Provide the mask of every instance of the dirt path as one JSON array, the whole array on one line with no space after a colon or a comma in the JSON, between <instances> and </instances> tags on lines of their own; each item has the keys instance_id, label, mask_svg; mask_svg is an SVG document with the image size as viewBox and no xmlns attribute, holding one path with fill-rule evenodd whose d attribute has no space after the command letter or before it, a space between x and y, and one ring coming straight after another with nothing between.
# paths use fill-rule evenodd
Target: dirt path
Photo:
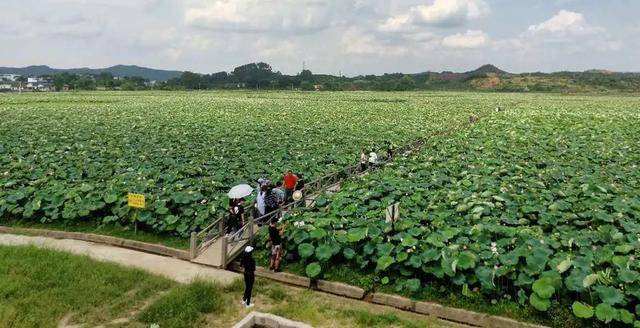
<instances>
[{"instance_id":1,"label":"dirt path","mask_svg":"<svg viewBox=\"0 0 640 328\"><path fill-rule=\"evenodd\" d=\"M19 245L33 245L39 247L56 249L76 254L85 255L97 260L117 263L126 266L138 268L154 274L158 274L182 283L187 283L197 278L216 281L224 284L228 284L241 275L233 272L207 267L186 261L142 252L133 250L78 240L60 239L7 234L0 234L0 245L14 246Z\"/></svg>"}]
</instances>

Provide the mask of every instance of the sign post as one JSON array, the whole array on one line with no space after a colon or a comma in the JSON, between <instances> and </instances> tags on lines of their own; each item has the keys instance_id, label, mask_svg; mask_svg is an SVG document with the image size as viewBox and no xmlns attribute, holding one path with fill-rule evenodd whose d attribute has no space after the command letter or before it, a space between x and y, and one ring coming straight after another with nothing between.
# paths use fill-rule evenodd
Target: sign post
<instances>
[{"instance_id":1,"label":"sign post","mask_svg":"<svg viewBox=\"0 0 640 328\"><path fill-rule=\"evenodd\" d=\"M134 220L133 218L134 224L134 233L137 234L137 226L139 211L140 210L145 208L145 196L142 194L128 193L128 205L129 207L134 209Z\"/></svg>"}]
</instances>

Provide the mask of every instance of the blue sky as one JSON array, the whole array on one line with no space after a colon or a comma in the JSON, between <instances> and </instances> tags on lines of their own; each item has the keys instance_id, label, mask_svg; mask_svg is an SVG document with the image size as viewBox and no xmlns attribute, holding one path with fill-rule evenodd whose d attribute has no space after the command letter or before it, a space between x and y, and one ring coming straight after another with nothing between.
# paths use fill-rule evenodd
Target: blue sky
<instances>
[{"instance_id":1,"label":"blue sky","mask_svg":"<svg viewBox=\"0 0 640 328\"><path fill-rule=\"evenodd\" d=\"M389 72L454 71L470 70L488 62L512 72L605 69L621 71L640 71L640 20L636 18L640 9L640 0L376 0L119 0L2 0L0 7L0 66L20 66L44 64L56 67L103 67L118 64L134 64L159 68L186 70L206 73L224 70L252 61L265 61L284 73L297 73L304 62L313 72L351 75Z\"/></svg>"}]
</instances>

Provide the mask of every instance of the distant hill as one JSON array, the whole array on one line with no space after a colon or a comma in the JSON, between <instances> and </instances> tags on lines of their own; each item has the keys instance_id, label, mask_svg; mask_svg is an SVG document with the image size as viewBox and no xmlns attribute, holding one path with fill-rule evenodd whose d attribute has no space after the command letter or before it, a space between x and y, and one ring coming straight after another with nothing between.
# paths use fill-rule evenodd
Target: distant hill
<instances>
[{"instance_id":1,"label":"distant hill","mask_svg":"<svg viewBox=\"0 0 640 328\"><path fill-rule=\"evenodd\" d=\"M382 91L423 90L471 90L509 92L556 92L579 93L602 92L627 92L640 93L640 73L618 72L601 69L593 69L580 72L565 71L549 73L536 72L526 73L510 73L490 64L486 64L474 70L463 72L441 71L443 72L428 71L414 74L390 73L380 75L336 76L325 74L312 74L305 80L307 88L319 85L324 90L378 90ZM278 89L304 88L300 74L286 75L274 70L266 63L255 63L236 67L233 71L208 74L190 74L183 80L181 71L162 70L130 65L120 65L99 69L83 68L57 69L42 65L19 68L0 67L0 74L17 74L31 76L52 75L57 73L84 74L97 75L104 72L120 77L142 77L149 80L169 82L158 86L162 89L195 89L238 88L238 84L250 89L259 89L267 86Z\"/></svg>"},{"instance_id":2,"label":"distant hill","mask_svg":"<svg viewBox=\"0 0 640 328\"><path fill-rule=\"evenodd\" d=\"M488 74L505 75L510 73L507 72L502 70L495 66L490 64L487 64L482 66L475 70L468 72L464 73L464 74L476 76L484 75L485 76Z\"/></svg>"},{"instance_id":3,"label":"distant hill","mask_svg":"<svg viewBox=\"0 0 640 328\"><path fill-rule=\"evenodd\" d=\"M175 71L155 69L137 66L135 65L118 65L106 68L95 69L85 68L56 69L45 65L38 65L19 68L7 67L0 67L0 74L17 74L31 76L51 75L59 73L82 74L91 74L95 75L106 72L110 73L115 76L122 77L128 76L131 77L142 77L149 80L164 81L168 80L172 78L178 77L183 73L180 71Z\"/></svg>"}]
</instances>

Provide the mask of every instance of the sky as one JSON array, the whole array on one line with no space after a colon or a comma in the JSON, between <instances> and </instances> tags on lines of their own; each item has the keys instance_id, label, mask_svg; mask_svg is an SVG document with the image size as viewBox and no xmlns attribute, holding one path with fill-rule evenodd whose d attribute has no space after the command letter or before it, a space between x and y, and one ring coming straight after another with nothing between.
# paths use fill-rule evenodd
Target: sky
<instances>
[{"instance_id":1,"label":"sky","mask_svg":"<svg viewBox=\"0 0 640 328\"><path fill-rule=\"evenodd\" d=\"M245 63L263 61L285 74L296 74L304 65L315 73L352 75L400 72L409 73L428 71L468 71L489 63L511 72L521 72L600 69L640 72L640 0L294 0L0 0L0 66L48 65L57 68L87 67L98 68L121 64L209 73L230 70Z\"/></svg>"}]
</instances>

